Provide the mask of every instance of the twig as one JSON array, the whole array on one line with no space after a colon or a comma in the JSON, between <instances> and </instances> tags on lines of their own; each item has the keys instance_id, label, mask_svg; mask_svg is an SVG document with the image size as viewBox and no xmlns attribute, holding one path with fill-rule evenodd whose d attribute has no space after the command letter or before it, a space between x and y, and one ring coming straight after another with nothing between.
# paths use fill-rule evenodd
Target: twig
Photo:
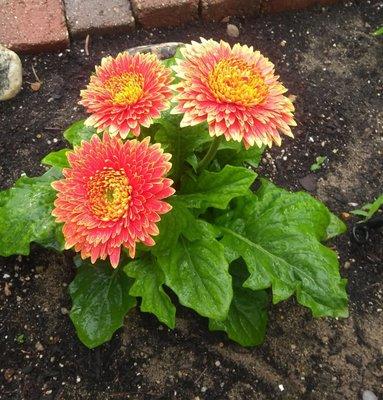
<instances>
[{"instance_id":1,"label":"twig","mask_svg":"<svg viewBox=\"0 0 383 400\"><path fill-rule=\"evenodd\" d=\"M85 53L88 57L90 55L89 50L90 35L88 33L85 40Z\"/></svg>"},{"instance_id":2,"label":"twig","mask_svg":"<svg viewBox=\"0 0 383 400\"><path fill-rule=\"evenodd\" d=\"M198 382L202 377L206 371L207 369L207 367L204 368L204 369L196 380L195 383L195 384L198 383Z\"/></svg>"},{"instance_id":3,"label":"twig","mask_svg":"<svg viewBox=\"0 0 383 400\"><path fill-rule=\"evenodd\" d=\"M39 78L33 65L32 66L32 70L37 82L41 83L41 80Z\"/></svg>"}]
</instances>

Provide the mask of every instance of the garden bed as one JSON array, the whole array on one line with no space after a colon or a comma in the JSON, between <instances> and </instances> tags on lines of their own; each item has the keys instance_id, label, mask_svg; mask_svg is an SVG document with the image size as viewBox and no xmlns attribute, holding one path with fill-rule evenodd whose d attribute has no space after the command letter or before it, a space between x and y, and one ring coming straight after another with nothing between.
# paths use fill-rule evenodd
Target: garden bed
<instances>
[{"instance_id":1,"label":"garden bed","mask_svg":"<svg viewBox=\"0 0 383 400\"><path fill-rule=\"evenodd\" d=\"M0 353L0 399L7 399L198 399L358 399L367 388L378 396L383 396L383 336L382 234L377 233L363 246L352 244L347 233L332 243L339 253L343 276L349 279L350 315L348 319L313 319L309 312L291 300L275 306L270 321L265 343L258 348L245 349L227 340L223 334L207 332L207 322L183 307L178 314L176 330L169 331L150 315L132 311L126 320L127 329L121 329L110 342L94 350L88 350L79 342L67 314L70 305L67 286L75 275L70 253L62 256L34 246L29 257L0 258ZM382 51L381 42L370 34L382 20L382 2L351 2L330 8L274 16L253 20L233 20L242 33L236 41L254 46L273 61L290 94L295 95L297 126L294 139L284 139L282 147L267 152L261 164L261 172L283 187L301 191L302 185L338 215L370 201L382 192L383 149L381 99L382 82L381 69ZM0 186L6 189L24 172L33 177L44 170L39 161L48 152L65 146L61 131L70 123L85 116L83 108L77 105L79 90L86 85L89 75L102 56L118 52L137 45L166 41L189 41L201 36L228 40L225 24L198 24L181 29L144 31L112 38L90 38L90 56L86 56L83 42L75 42L69 52L23 58L25 81L34 82L32 64L42 82L40 90L33 92L27 84L15 100L0 104ZM319 171L310 174L310 167L318 156L326 156L327 160Z\"/></svg>"}]
</instances>

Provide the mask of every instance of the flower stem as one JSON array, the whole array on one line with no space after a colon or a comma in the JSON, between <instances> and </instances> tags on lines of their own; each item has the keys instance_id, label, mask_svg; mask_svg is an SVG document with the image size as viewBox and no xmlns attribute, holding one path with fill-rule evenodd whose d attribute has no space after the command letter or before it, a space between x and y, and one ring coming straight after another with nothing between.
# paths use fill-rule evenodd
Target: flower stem
<instances>
[{"instance_id":1,"label":"flower stem","mask_svg":"<svg viewBox=\"0 0 383 400\"><path fill-rule=\"evenodd\" d=\"M209 166L209 165L214 158L217 152L220 143L222 138L222 136L218 137L216 137L212 142L209 149L202 160L199 163L197 167L197 173L199 173L204 169Z\"/></svg>"}]
</instances>

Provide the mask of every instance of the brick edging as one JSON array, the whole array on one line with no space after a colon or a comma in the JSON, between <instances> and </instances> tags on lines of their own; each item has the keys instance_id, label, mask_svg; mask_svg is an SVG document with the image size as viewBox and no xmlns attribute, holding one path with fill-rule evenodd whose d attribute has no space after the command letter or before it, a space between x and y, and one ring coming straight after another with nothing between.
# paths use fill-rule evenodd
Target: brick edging
<instances>
[{"instance_id":1,"label":"brick edging","mask_svg":"<svg viewBox=\"0 0 383 400\"><path fill-rule=\"evenodd\" d=\"M69 46L69 33L72 38L84 37L88 34L101 34L125 31L132 31L137 25L147 29L152 28L179 26L189 22L201 20L208 22L213 21L222 21L225 17L238 16L256 16L290 10L302 9L317 5L327 6L340 0L28 0L27 5L22 7L20 0L4 0L0 12L0 43L16 51L34 53L59 50Z\"/></svg>"}]
</instances>

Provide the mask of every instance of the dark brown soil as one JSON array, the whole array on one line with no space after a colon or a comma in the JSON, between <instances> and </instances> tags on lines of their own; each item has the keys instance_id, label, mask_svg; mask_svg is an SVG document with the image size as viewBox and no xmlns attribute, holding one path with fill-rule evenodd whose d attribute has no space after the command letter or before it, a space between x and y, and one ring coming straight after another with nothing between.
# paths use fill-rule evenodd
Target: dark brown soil
<instances>
[{"instance_id":1,"label":"dark brown soil","mask_svg":"<svg viewBox=\"0 0 383 400\"><path fill-rule=\"evenodd\" d=\"M221 334L207 332L207 322L185 309L179 310L176 330L170 331L160 325L154 317L134 311L127 317L125 327L118 332L110 343L91 351L81 345L65 312L70 306L67 287L74 275L70 254L62 256L34 247L30 256L0 259L0 398L6 400L59 399L63 400L162 399L321 399L341 400L361 399L364 390L372 390L378 398L383 398L383 258L382 233L376 232L364 246L352 244L347 233L334 243L339 253L343 276L349 279L350 315L349 319L313 319L309 312L291 300L272 308L266 342L258 348L245 349L230 342ZM278 73L296 99L298 125L295 139L287 139L281 148L276 148L265 155L260 171L285 188L301 189L301 182L339 214L370 201L383 191L382 80L382 40L370 34L383 20L383 3L379 1L355 1L333 7L248 20L233 20L241 29L240 42L255 46L275 62ZM80 89L86 84L89 74L102 57L137 45L167 41L189 41L201 36L234 41L226 36L225 24L188 26L182 29L145 31L113 38L92 38L89 57L85 56L82 42L75 42L69 51L36 57L23 57L25 81L33 82L32 64L43 83L41 89L34 93L25 82L23 90L14 100L0 104L0 186L5 189L24 172L33 176L43 171L39 161L47 152L65 146L61 135L64 127L85 114L77 104ZM320 171L310 176L309 167L318 155L326 155L328 159Z\"/></svg>"}]
</instances>

